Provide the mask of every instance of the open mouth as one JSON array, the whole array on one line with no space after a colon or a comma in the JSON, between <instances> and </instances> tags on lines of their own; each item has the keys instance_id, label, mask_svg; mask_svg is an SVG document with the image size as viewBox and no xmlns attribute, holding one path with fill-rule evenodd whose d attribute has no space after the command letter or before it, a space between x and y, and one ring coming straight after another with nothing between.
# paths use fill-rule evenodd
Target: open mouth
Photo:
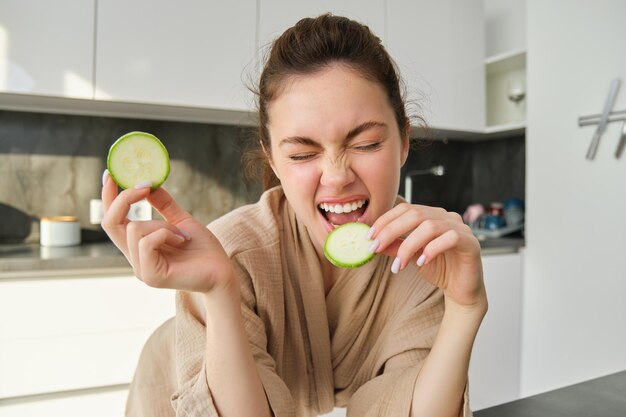
<instances>
[{"instance_id":1,"label":"open mouth","mask_svg":"<svg viewBox=\"0 0 626 417\"><path fill-rule=\"evenodd\" d=\"M321 203L318 205L318 209L322 215L331 226L335 227L346 223L359 221L363 216L369 204L369 200L361 199L341 204L325 203Z\"/></svg>"}]
</instances>

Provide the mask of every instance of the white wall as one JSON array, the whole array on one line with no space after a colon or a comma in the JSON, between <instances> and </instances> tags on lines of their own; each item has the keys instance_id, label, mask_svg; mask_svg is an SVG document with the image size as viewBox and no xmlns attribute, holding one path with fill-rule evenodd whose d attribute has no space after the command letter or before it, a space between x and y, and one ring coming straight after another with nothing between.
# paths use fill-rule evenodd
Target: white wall
<instances>
[{"instance_id":1,"label":"white wall","mask_svg":"<svg viewBox=\"0 0 626 417\"><path fill-rule=\"evenodd\" d=\"M485 18L485 40L486 56L489 57L510 51L523 49L526 48L526 0L483 0L484 4Z\"/></svg>"},{"instance_id":2,"label":"white wall","mask_svg":"<svg viewBox=\"0 0 626 417\"><path fill-rule=\"evenodd\" d=\"M528 64L527 197L526 250L524 270L521 392L526 396L626 369L626 154L617 161L613 155L618 143L620 124L612 122L602 138L595 160L591 162L584 159L594 128L577 126L578 116L601 113L611 79L618 77L626 84L626 56L624 52L626 3L621 0L594 2L586 0L528 0ZM615 105L615 110L626 110L626 85L622 86Z\"/></svg>"}]
</instances>

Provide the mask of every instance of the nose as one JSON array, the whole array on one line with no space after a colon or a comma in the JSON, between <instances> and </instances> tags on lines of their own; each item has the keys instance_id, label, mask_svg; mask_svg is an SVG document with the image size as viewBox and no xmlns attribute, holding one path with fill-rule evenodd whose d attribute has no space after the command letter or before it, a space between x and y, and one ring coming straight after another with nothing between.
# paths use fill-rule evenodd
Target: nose
<instances>
[{"instance_id":1,"label":"nose","mask_svg":"<svg viewBox=\"0 0 626 417\"><path fill-rule=\"evenodd\" d=\"M354 182L355 178L355 174L351 168L349 162L346 158L334 159L328 158L324 158L321 164L321 177L320 181L321 185L334 189L341 189Z\"/></svg>"}]
</instances>

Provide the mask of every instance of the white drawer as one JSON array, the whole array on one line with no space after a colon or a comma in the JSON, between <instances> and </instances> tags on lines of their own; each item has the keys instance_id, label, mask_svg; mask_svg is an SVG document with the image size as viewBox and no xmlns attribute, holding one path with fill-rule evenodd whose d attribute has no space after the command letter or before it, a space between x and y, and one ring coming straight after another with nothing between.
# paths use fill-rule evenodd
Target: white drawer
<instances>
[{"instance_id":1,"label":"white drawer","mask_svg":"<svg viewBox=\"0 0 626 417\"><path fill-rule=\"evenodd\" d=\"M117 391L84 394L20 403L4 403L0 399L0 417L31 417L35 416L48 417L110 417L123 416L124 412L127 394L127 390L121 390Z\"/></svg>"},{"instance_id":2,"label":"white drawer","mask_svg":"<svg viewBox=\"0 0 626 417\"><path fill-rule=\"evenodd\" d=\"M175 315L174 291L150 288L132 276L85 276L74 278L51 278L43 280L20 280L0 282L0 398L129 383L135 370L140 352L149 336L161 324Z\"/></svg>"},{"instance_id":3,"label":"white drawer","mask_svg":"<svg viewBox=\"0 0 626 417\"><path fill-rule=\"evenodd\" d=\"M40 338L5 341L0 342L0 398L4 398L93 387L122 384L131 382L141 350L153 329L123 332Z\"/></svg>"},{"instance_id":4,"label":"white drawer","mask_svg":"<svg viewBox=\"0 0 626 417\"><path fill-rule=\"evenodd\" d=\"M70 335L138 329L155 328L169 318L175 315L174 291L150 288L133 276L93 276L95 277L38 280L23 280L0 282L0 341L51 336Z\"/></svg>"}]
</instances>

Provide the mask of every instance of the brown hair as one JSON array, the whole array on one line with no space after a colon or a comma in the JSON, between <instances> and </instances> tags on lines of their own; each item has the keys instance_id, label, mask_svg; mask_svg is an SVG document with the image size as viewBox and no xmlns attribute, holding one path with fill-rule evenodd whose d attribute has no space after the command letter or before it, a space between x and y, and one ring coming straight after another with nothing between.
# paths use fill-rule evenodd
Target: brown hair
<instances>
[{"instance_id":1,"label":"brown hair","mask_svg":"<svg viewBox=\"0 0 626 417\"><path fill-rule=\"evenodd\" d=\"M267 189L280 183L269 166L268 156L259 147L259 143L269 152L271 145L268 129L268 105L279 91L285 80L291 76L313 74L335 63L345 64L359 72L363 77L378 83L384 88L395 116L399 130L403 137L408 121L404 98L400 88L400 79L395 64L383 46L381 41L367 26L347 18L324 13L316 18L304 18L288 29L273 42L259 81L257 94L258 100L258 123L255 144L258 149L246 155L247 174L253 171L258 172L258 160L263 159L263 186Z\"/></svg>"}]
</instances>

